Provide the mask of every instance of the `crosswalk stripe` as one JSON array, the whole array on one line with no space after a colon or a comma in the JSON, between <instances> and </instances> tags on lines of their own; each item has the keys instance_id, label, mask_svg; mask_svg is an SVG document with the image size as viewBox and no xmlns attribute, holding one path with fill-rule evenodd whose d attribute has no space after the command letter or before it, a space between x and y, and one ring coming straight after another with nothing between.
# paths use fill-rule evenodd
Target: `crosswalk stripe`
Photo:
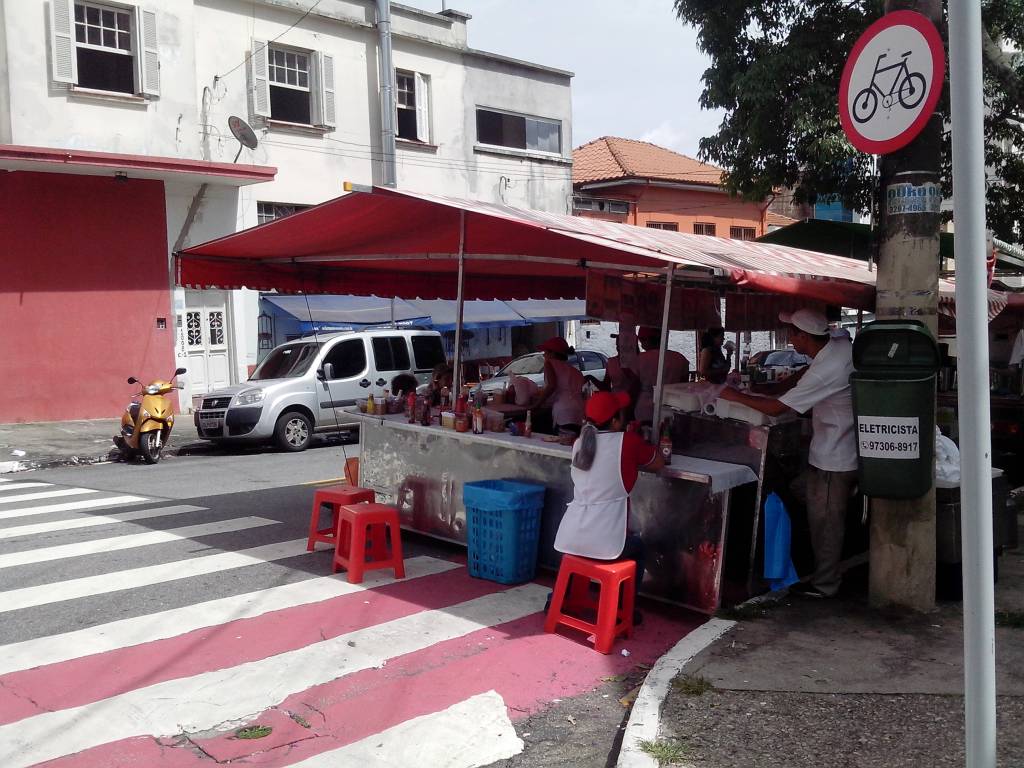
<instances>
[{"instance_id":1,"label":"crosswalk stripe","mask_svg":"<svg viewBox=\"0 0 1024 768\"><path fill-rule=\"evenodd\" d=\"M324 601L340 596L387 585L395 582L391 571L376 570L368 572L362 584L350 584L343 575L320 577L126 619L55 635L0 646L0 676L26 669L48 665L186 634L195 630L220 625L228 616L231 621L250 618L271 612ZM406 580L442 573L463 567L454 562L422 556L406 559Z\"/></svg>"},{"instance_id":2,"label":"crosswalk stripe","mask_svg":"<svg viewBox=\"0 0 1024 768\"><path fill-rule=\"evenodd\" d=\"M346 746L325 752L294 764L288 768L334 768L359 765L363 768L394 768L398 766L429 766L433 768L477 768L519 754L525 745L517 735L508 715L504 701L496 691L492 690L469 698L438 712L414 718Z\"/></svg>"},{"instance_id":3,"label":"crosswalk stripe","mask_svg":"<svg viewBox=\"0 0 1024 768\"><path fill-rule=\"evenodd\" d=\"M134 495L120 495L104 498L97 498L14 509L0 510L0 520L58 512L96 509L133 503L140 503L150 501L148 498Z\"/></svg>"},{"instance_id":4,"label":"crosswalk stripe","mask_svg":"<svg viewBox=\"0 0 1024 768\"><path fill-rule=\"evenodd\" d=\"M265 526L282 524L278 520L256 517L244 517L165 530L150 531L54 546L50 546L0 555L0 569L89 555L105 553L184 540L192 538L244 530Z\"/></svg>"},{"instance_id":5,"label":"crosswalk stripe","mask_svg":"<svg viewBox=\"0 0 1024 768\"><path fill-rule=\"evenodd\" d=\"M226 552L92 576L0 592L0 613L75 599L159 584L199 575L210 574L306 554L307 539L304 538L232 552Z\"/></svg>"},{"instance_id":6,"label":"crosswalk stripe","mask_svg":"<svg viewBox=\"0 0 1024 768\"><path fill-rule=\"evenodd\" d=\"M63 489L14 495L15 496L0 496L0 504L4 504L27 501L32 501L60 497L97 493L97 491L92 489L78 488Z\"/></svg>"},{"instance_id":7,"label":"crosswalk stripe","mask_svg":"<svg viewBox=\"0 0 1024 768\"><path fill-rule=\"evenodd\" d=\"M7 485L0 486L0 492L8 492L12 491L38 487L49 487L53 484L41 482L18 482Z\"/></svg>"},{"instance_id":8,"label":"crosswalk stripe","mask_svg":"<svg viewBox=\"0 0 1024 768\"><path fill-rule=\"evenodd\" d=\"M130 511L107 516L91 515L71 519L0 528L0 540L33 535L61 532L91 527L149 519L201 511L208 508L188 505L176 505L172 506Z\"/></svg>"},{"instance_id":9,"label":"crosswalk stripe","mask_svg":"<svg viewBox=\"0 0 1024 768\"><path fill-rule=\"evenodd\" d=\"M382 666L387 660L541 611L548 589L533 583L436 610L429 610L339 636L275 656L182 679L166 681L78 707L44 713L0 727L0 764L7 768L22 768L114 741L147 734L159 736L207 730L277 704L291 694L358 671Z\"/></svg>"}]
</instances>

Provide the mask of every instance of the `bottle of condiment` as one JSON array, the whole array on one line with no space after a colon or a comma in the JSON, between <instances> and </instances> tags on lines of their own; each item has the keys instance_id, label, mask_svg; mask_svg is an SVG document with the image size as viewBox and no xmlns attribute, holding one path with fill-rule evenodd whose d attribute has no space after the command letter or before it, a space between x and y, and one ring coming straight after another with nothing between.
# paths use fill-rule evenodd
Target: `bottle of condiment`
<instances>
[{"instance_id":1,"label":"bottle of condiment","mask_svg":"<svg viewBox=\"0 0 1024 768\"><path fill-rule=\"evenodd\" d=\"M665 419L662 425L661 434L659 442L659 446L664 462L666 466L670 465L673 449L673 445L670 428L670 421Z\"/></svg>"},{"instance_id":2,"label":"bottle of condiment","mask_svg":"<svg viewBox=\"0 0 1024 768\"><path fill-rule=\"evenodd\" d=\"M374 398L372 391L368 396L367 401L367 405L366 410L367 414L376 414L376 406Z\"/></svg>"},{"instance_id":3,"label":"bottle of condiment","mask_svg":"<svg viewBox=\"0 0 1024 768\"><path fill-rule=\"evenodd\" d=\"M484 417L484 413L482 408L478 406L473 410L472 427L473 434L483 434L485 430Z\"/></svg>"},{"instance_id":4,"label":"bottle of condiment","mask_svg":"<svg viewBox=\"0 0 1024 768\"><path fill-rule=\"evenodd\" d=\"M410 391L406 397L406 409L408 421L411 424L416 423L416 417L417 399L415 391Z\"/></svg>"},{"instance_id":5,"label":"bottle of condiment","mask_svg":"<svg viewBox=\"0 0 1024 768\"><path fill-rule=\"evenodd\" d=\"M432 418L431 413L431 400L429 396L425 396L420 401L420 422L422 426L430 426Z\"/></svg>"},{"instance_id":6,"label":"bottle of condiment","mask_svg":"<svg viewBox=\"0 0 1024 768\"><path fill-rule=\"evenodd\" d=\"M527 412L524 429L523 436L527 438L532 438L532 411L528 410Z\"/></svg>"},{"instance_id":7,"label":"bottle of condiment","mask_svg":"<svg viewBox=\"0 0 1024 768\"><path fill-rule=\"evenodd\" d=\"M456 415L464 415L467 413L468 405L468 393L464 388L459 394L455 402L454 411Z\"/></svg>"}]
</instances>

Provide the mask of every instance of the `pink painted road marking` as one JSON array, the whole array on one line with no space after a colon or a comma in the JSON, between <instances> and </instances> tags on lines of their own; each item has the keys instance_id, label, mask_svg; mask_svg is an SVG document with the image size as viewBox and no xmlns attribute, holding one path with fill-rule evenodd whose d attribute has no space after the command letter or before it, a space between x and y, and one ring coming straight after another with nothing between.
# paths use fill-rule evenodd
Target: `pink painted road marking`
<instances>
[{"instance_id":1,"label":"pink painted road marking","mask_svg":"<svg viewBox=\"0 0 1024 768\"><path fill-rule=\"evenodd\" d=\"M194 740L203 751L220 761L244 757L246 764L266 768L283 768L308 757L352 743L416 716L433 713L474 695L494 688L502 696L515 719L524 718L546 707L553 699L574 696L600 685L600 677L625 672L642 663L650 663L703 620L702 616L668 619L651 613L635 637L616 646L629 648L631 656L597 654L578 636L544 635L540 613L499 626L485 629L392 660L382 669L364 670L289 697L282 704L251 721L275 725L273 734L256 742L239 740L226 736ZM144 765L148 768L197 768L210 762L189 744L175 739L136 738L115 742L47 763L48 768L107 768ZM286 715L287 711L299 715L312 725L307 730Z\"/></svg>"},{"instance_id":2,"label":"pink painted road marking","mask_svg":"<svg viewBox=\"0 0 1024 768\"><path fill-rule=\"evenodd\" d=\"M343 634L427 610L438 609L504 590L501 584L469 578L464 568L404 581L202 629L174 637L14 673L0 677L0 724L7 724L48 711L72 708L166 680L182 678L266 658Z\"/></svg>"}]
</instances>

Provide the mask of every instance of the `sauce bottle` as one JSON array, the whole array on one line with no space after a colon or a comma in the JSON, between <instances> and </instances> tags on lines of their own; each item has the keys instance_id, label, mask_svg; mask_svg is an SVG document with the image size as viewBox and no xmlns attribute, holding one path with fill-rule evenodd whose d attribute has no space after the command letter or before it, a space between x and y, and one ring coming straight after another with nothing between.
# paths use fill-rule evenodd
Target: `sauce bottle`
<instances>
[{"instance_id":1,"label":"sauce bottle","mask_svg":"<svg viewBox=\"0 0 1024 768\"><path fill-rule=\"evenodd\" d=\"M673 446L670 430L670 423L667 418L663 421L659 443L659 447L666 466L670 465L672 456Z\"/></svg>"},{"instance_id":2,"label":"sauce bottle","mask_svg":"<svg viewBox=\"0 0 1024 768\"><path fill-rule=\"evenodd\" d=\"M416 423L416 415L417 399L415 391L410 391L406 397L406 406L408 421L411 424Z\"/></svg>"},{"instance_id":3,"label":"sauce bottle","mask_svg":"<svg viewBox=\"0 0 1024 768\"><path fill-rule=\"evenodd\" d=\"M532 410L527 411L523 436L527 438L532 438Z\"/></svg>"},{"instance_id":4,"label":"sauce bottle","mask_svg":"<svg viewBox=\"0 0 1024 768\"><path fill-rule=\"evenodd\" d=\"M372 391L368 396L367 401L367 405L366 410L367 414L375 414L376 410L376 406L374 398Z\"/></svg>"}]
</instances>

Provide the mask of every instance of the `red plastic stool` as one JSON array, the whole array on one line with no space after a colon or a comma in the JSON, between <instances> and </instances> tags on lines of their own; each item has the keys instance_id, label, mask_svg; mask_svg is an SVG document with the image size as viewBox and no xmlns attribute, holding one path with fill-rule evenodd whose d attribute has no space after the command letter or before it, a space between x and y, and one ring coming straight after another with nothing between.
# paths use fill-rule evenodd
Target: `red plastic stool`
<instances>
[{"instance_id":1,"label":"red plastic stool","mask_svg":"<svg viewBox=\"0 0 1024 768\"><path fill-rule=\"evenodd\" d=\"M397 579L405 578L398 513L397 507L375 503L366 503L343 506L338 511L338 532L332 569L335 573L344 568L348 573L348 581L355 584L362 582L364 571L370 569L393 568ZM386 543L390 537L390 554Z\"/></svg>"},{"instance_id":2,"label":"red plastic stool","mask_svg":"<svg viewBox=\"0 0 1024 768\"><path fill-rule=\"evenodd\" d=\"M595 636L594 649L601 653L610 654L617 636L628 638L632 635L635 594L635 560L609 561L595 560L572 555L563 555L544 627L545 632L552 634L560 623ZM597 607L596 624L563 612L567 610L576 611ZM597 582L600 588L598 600L591 599L589 592L590 582Z\"/></svg>"},{"instance_id":3,"label":"red plastic stool","mask_svg":"<svg viewBox=\"0 0 1024 768\"><path fill-rule=\"evenodd\" d=\"M313 551L316 542L325 542L334 547L336 539L338 524L338 507L365 502L375 503L375 493L371 490L350 485L336 485L317 490L314 496L307 546L307 551ZM323 528L319 527L321 512L323 505L329 506L330 526Z\"/></svg>"}]
</instances>

